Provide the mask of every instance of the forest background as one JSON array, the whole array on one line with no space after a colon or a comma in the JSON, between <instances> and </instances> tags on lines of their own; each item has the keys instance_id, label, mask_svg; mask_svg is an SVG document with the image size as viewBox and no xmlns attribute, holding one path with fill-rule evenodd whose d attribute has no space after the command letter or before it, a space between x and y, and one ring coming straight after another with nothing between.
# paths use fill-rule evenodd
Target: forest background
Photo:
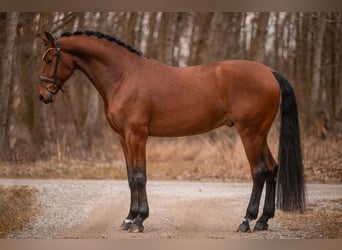
<instances>
[{"instance_id":1,"label":"forest background","mask_svg":"<svg viewBox=\"0 0 342 250\"><path fill-rule=\"evenodd\" d=\"M342 36L342 12L316 13L263 12L211 12L207 13L187 12L86 12L82 13L60 12L2 12L0 16L0 50L1 54L0 63L0 177L69 178L126 178L125 162L118 138L108 125L104 115L102 100L93 86L82 73L76 72L65 85L66 94L59 94L56 103L44 106L38 99L38 79L44 47L35 34L47 31L55 35L70 31L91 29L112 35L139 50L145 55L170 65L183 67L230 59L246 59L261 62L277 70L287 77L294 87L298 101L304 159L305 175L309 182L342 183L342 147L339 142L342 137ZM148 165L147 172L150 179L165 179L249 181L250 177L248 163L239 137L234 129L221 128L202 135L179 138L152 138L148 140L147 155ZM268 135L273 154L277 157L279 122L279 116Z\"/></svg>"}]
</instances>

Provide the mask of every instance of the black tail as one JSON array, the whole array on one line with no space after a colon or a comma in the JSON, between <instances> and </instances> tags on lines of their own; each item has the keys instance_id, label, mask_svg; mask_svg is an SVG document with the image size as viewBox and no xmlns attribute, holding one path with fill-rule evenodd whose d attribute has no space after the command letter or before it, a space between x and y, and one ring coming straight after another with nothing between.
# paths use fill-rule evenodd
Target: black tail
<instances>
[{"instance_id":1,"label":"black tail","mask_svg":"<svg viewBox=\"0 0 342 250\"><path fill-rule=\"evenodd\" d=\"M298 210L303 212L305 208L305 183L303 173L302 155L301 148L299 127L297 106L294 91L287 79L277 72L273 72L274 75L280 86L282 96L281 107L281 115L280 136L278 160L279 160L279 170L277 182L277 207L282 210L287 211Z\"/></svg>"}]
</instances>

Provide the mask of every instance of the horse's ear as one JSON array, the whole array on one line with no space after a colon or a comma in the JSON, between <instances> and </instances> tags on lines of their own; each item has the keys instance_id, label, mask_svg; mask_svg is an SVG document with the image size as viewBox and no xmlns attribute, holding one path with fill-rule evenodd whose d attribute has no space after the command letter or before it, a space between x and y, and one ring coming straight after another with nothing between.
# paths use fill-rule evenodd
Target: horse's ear
<instances>
[{"instance_id":1,"label":"horse's ear","mask_svg":"<svg viewBox=\"0 0 342 250\"><path fill-rule=\"evenodd\" d=\"M44 32L45 36L40 34L37 34L37 38L38 37L43 41L45 46L52 45L50 46L54 46L56 45L56 41L55 40L51 34L47 32Z\"/></svg>"},{"instance_id":2,"label":"horse's ear","mask_svg":"<svg viewBox=\"0 0 342 250\"><path fill-rule=\"evenodd\" d=\"M50 42L48 40L46 37L41 35L42 34L37 33L36 36L36 37L40 38L42 42L43 42L45 46L48 46Z\"/></svg>"},{"instance_id":3,"label":"horse's ear","mask_svg":"<svg viewBox=\"0 0 342 250\"><path fill-rule=\"evenodd\" d=\"M53 36L49 33L45 31L45 33L44 31L45 37L50 45L55 46L56 46L56 42Z\"/></svg>"}]
</instances>

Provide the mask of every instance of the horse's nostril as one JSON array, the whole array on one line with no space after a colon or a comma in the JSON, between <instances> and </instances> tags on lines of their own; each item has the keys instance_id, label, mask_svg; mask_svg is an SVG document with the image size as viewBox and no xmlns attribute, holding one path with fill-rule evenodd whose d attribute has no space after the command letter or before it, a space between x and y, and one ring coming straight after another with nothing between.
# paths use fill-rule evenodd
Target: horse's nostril
<instances>
[{"instance_id":1,"label":"horse's nostril","mask_svg":"<svg viewBox=\"0 0 342 250\"><path fill-rule=\"evenodd\" d=\"M39 95L39 100L42 102L44 102L45 99L44 98L42 95Z\"/></svg>"},{"instance_id":2,"label":"horse's nostril","mask_svg":"<svg viewBox=\"0 0 342 250\"><path fill-rule=\"evenodd\" d=\"M39 98L42 103L47 104L51 102L52 101L47 100L41 95L39 95Z\"/></svg>"}]
</instances>

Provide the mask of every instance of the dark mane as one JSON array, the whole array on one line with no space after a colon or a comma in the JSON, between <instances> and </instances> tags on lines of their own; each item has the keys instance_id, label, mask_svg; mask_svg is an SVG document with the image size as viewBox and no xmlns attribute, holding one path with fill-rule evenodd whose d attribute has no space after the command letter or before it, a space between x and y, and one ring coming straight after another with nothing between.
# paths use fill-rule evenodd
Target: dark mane
<instances>
[{"instance_id":1,"label":"dark mane","mask_svg":"<svg viewBox=\"0 0 342 250\"><path fill-rule=\"evenodd\" d=\"M102 33L97 31L86 30L86 31L67 32L65 32L60 36L64 37L68 37L78 35L80 35L95 36L100 39L106 39L109 41L115 42L119 45L124 47L130 51L140 56L144 56L142 52L137 50L131 46L126 44L120 40L115 38L115 37L108 35Z\"/></svg>"}]
</instances>

